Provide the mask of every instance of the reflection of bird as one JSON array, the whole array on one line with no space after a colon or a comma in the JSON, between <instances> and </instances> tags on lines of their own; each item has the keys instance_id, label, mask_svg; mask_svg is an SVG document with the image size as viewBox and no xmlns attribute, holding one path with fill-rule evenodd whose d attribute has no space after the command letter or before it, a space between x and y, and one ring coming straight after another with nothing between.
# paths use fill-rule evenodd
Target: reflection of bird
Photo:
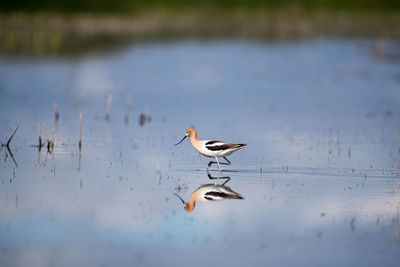
<instances>
[{"instance_id":1,"label":"reflection of bird","mask_svg":"<svg viewBox=\"0 0 400 267\"><path fill-rule=\"evenodd\" d=\"M212 161L209 162L207 169L213 164L217 163L219 171L221 171L220 164L230 165L232 163L225 157L246 146L246 144L233 144L220 141L202 140L197 140L197 134L196 129L190 128L186 130L186 133L182 140L175 145L180 144L186 137L190 137L192 145L199 153L207 157L215 158L216 162ZM218 159L219 157L223 157L227 162L222 162L220 163Z\"/></svg>"},{"instance_id":2,"label":"reflection of bird","mask_svg":"<svg viewBox=\"0 0 400 267\"><path fill-rule=\"evenodd\" d=\"M244 199L240 194L235 192L231 190L231 188L223 185L207 184L201 186L194 191L191 195L187 204L181 197L176 194L175 195L180 198L184 205L185 210L189 212L195 208L195 203L197 200L210 201L214 201L228 199Z\"/></svg>"}]
</instances>

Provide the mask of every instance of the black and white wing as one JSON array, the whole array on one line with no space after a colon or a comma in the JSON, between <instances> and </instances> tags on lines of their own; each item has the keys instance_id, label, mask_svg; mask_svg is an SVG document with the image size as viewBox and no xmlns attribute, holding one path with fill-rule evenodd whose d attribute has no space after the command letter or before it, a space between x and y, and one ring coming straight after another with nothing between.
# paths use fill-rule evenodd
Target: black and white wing
<instances>
[{"instance_id":1,"label":"black and white wing","mask_svg":"<svg viewBox=\"0 0 400 267\"><path fill-rule=\"evenodd\" d=\"M243 199L243 198L239 193L235 192L229 188L230 187L220 185L214 186L210 185L208 191L204 193L204 199L209 200L216 201L214 200L233 199Z\"/></svg>"},{"instance_id":2,"label":"black and white wing","mask_svg":"<svg viewBox=\"0 0 400 267\"><path fill-rule=\"evenodd\" d=\"M221 141L207 141L205 144L206 149L213 151L230 150L230 149L235 150L247 145L243 144L234 144L228 143Z\"/></svg>"}]
</instances>

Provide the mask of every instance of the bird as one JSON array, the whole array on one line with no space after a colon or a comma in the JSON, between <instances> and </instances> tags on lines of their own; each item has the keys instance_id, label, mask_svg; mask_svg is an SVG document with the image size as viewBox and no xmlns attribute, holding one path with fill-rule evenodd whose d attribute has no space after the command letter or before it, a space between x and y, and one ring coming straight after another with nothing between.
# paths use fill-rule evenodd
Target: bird
<instances>
[{"instance_id":1,"label":"bird","mask_svg":"<svg viewBox=\"0 0 400 267\"><path fill-rule=\"evenodd\" d=\"M211 165L217 163L219 172L221 172L220 164L229 165L232 163L225 157L246 146L246 144L237 144L229 143L221 141L209 140L197 140L197 134L196 130L192 128L187 128L185 135L182 140L175 144L175 146L181 143L186 137L190 137L191 143L192 145L201 155L212 158L215 158L216 161L210 161L208 164L207 171ZM218 157L224 158L227 162L219 162Z\"/></svg>"},{"instance_id":2,"label":"bird","mask_svg":"<svg viewBox=\"0 0 400 267\"><path fill-rule=\"evenodd\" d=\"M239 193L235 192L229 187L223 185L209 184L205 184L196 189L191 195L187 204L178 194L174 193L182 202L186 211L191 212L195 208L196 200L209 201L215 201L227 199L245 199Z\"/></svg>"}]
</instances>

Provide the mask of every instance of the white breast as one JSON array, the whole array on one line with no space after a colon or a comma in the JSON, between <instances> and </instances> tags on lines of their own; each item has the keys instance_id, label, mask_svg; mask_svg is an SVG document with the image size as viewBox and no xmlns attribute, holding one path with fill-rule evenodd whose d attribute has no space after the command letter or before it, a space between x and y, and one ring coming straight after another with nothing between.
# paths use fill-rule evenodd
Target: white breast
<instances>
[{"instance_id":1,"label":"white breast","mask_svg":"<svg viewBox=\"0 0 400 267\"><path fill-rule=\"evenodd\" d=\"M207 149L205 144L210 141L208 140L201 140L203 141L198 141L198 145L194 148L201 154L208 157L220 157L221 151L212 151Z\"/></svg>"}]
</instances>

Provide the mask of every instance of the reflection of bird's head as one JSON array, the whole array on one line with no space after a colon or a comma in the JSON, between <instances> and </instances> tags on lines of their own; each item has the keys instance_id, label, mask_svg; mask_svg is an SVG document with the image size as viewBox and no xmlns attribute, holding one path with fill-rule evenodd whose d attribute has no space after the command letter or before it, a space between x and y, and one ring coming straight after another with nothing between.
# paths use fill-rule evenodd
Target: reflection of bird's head
<instances>
[{"instance_id":1,"label":"reflection of bird's head","mask_svg":"<svg viewBox=\"0 0 400 267\"><path fill-rule=\"evenodd\" d=\"M174 193L182 202L184 205L184 209L189 212L190 212L194 209L195 205L195 204L194 200L193 202L185 203L185 202L178 194Z\"/></svg>"},{"instance_id":2,"label":"reflection of bird's head","mask_svg":"<svg viewBox=\"0 0 400 267\"><path fill-rule=\"evenodd\" d=\"M188 212L194 211L193 210L195 207L195 202L192 203L194 204L188 203L184 203L184 209Z\"/></svg>"}]
</instances>

